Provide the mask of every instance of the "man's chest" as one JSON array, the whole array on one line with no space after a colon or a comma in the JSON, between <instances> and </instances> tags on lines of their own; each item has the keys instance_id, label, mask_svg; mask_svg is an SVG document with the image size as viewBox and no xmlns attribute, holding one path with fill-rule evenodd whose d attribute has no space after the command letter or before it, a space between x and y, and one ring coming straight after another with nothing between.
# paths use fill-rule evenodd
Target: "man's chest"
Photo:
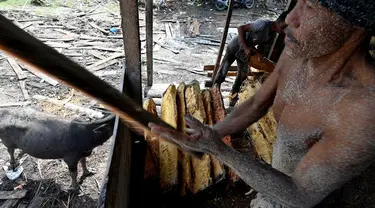
<instances>
[{"instance_id":1,"label":"man's chest","mask_svg":"<svg viewBox=\"0 0 375 208\"><path fill-rule=\"evenodd\" d=\"M327 126L326 124L333 122L335 116L332 103L334 103L336 96L332 95L332 91L324 87L311 84L306 78L303 73L298 72L294 72L287 75L282 83L278 88L273 107L275 118L277 122L277 139L274 145L273 158L272 166L286 174L291 174L294 170L296 166L301 159L315 143L319 141Z\"/></svg>"}]
</instances>

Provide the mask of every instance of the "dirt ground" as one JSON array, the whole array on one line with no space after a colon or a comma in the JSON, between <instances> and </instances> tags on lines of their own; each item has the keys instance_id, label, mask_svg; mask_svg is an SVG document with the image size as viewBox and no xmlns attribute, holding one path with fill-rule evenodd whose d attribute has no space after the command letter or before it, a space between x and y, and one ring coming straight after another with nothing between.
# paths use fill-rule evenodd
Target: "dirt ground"
<instances>
[{"instance_id":1,"label":"dirt ground","mask_svg":"<svg viewBox=\"0 0 375 208\"><path fill-rule=\"evenodd\" d=\"M122 69L122 58L119 54L123 53L123 45L121 32L119 7L116 1L50 1L48 6L34 6L28 1L9 0L0 2L0 13L13 21L25 30L87 68L101 78L114 86L119 88ZM156 43L154 47L154 84L177 84L183 81L188 82L195 79L201 82L207 79L202 66L215 63L223 28L225 23L226 12L219 12L214 9L210 2L194 2L190 1L178 2L167 1L167 8L154 11L154 39ZM66 164L62 161L56 160L41 160L27 155L22 158L24 170L23 175L15 181L9 181L1 169L0 191L9 191L20 185L28 191L26 197L20 200L20 204L27 204L37 196L44 198L43 207L96 207L103 175L105 171L111 140L102 145L96 148L88 159L88 167L97 173L81 181L81 192L77 195L72 195L66 191L70 183L70 178ZM74 118L88 121L94 119L88 114L70 110L60 105L37 99L36 94L58 100L64 103L72 103L90 109L94 109L99 106L98 102L85 96L61 83L54 85L53 80L42 79L27 70L33 70L27 65L17 62L26 78L21 80L25 83L27 94L21 90L22 82L9 63L10 58L0 52L0 107L5 108L12 106L25 106L67 118ZM240 184L238 189L215 195L205 196L212 201L193 207L248 207L250 202L250 195L244 196L251 188ZM232 28L252 20L260 18L276 18L283 8L281 3L271 5L266 9L257 5L252 9L234 9L231 25ZM146 84L145 49L145 20L144 9L141 5L139 11L142 54L142 83ZM194 19L200 20L200 36L190 38L189 29L189 22ZM4 145L0 144L0 166L8 164L9 156ZM234 79L230 78L223 85L223 89L229 89L233 83ZM169 27L171 31L170 37L166 32ZM230 33L228 40L235 34ZM79 177L82 169L79 167Z\"/></svg>"}]
</instances>

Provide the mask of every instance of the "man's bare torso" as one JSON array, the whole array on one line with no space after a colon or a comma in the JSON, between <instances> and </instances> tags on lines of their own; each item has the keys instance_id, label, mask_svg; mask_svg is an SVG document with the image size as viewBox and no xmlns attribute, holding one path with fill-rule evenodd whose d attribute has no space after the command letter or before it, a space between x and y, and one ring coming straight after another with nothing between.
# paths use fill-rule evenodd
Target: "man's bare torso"
<instances>
[{"instance_id":1,"label":"man's bare torso","mask_svg":"<svg viewBox=\"0 0 375 208\"><path fill-rule=\"evenodd\" d=\"M292 175L297 165L312 146L333 129L338 128L351 128L351 123L339 123L338 114L345 113L349 116L359 116L352 112L343 112L339 109L342 109L347 105L360 108L362 102L375 102L375 76L372 68L362 67L355 72L337 76L329 82L324 84L320 81L324 78L313 75L309 70L304 61L303 60L284 60L286 64L281 69L279 76L276 95L272 109L276 120L278 122L277 131L277 139L274 145L272 166L276 169L290 176ZM364 84L363 77L367 77Z\"/></svg>"}]
</instances>

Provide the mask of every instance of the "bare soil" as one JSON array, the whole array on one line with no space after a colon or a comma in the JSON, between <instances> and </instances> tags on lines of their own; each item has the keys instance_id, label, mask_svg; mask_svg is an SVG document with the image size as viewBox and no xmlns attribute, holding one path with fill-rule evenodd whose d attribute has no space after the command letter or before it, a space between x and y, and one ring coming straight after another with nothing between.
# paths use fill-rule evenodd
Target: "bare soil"
<instances>
[{"instance_id":1,"label":"bare soil","mask_svg":"<svg viewBox=\"0 0 375 208\"><path fill-rule=\"evenodd\" d=\"M88 67L123 50L123 43L121 37L121 21L118 4L114 1L89 2L83 1L78 1L74 3L67 1L53 2L47 7L33 6L28 3L20 4L5 1L0 3L0 13L13 21L28 32L44 41L83 66ZM203 71L203 66L215 63L222 33L219 29L224 27L227 12L217 12L210 2L169 2L166 8L155 10L154 21L154 39L164 47L154 44L154 83L172 83L189 82L194 79L202 82L207 79ZM1 177L0 186L0 191L9 191L20 185L28 191L27 196L20 200L20 204L29 204L35 196L44 197L43 207L96 207L103 176L106 166L111 139L104 144L95 149L88 159L88 167L97 173L81 181L81 192L77 195L66 192L70 182L70 178L66 164L62 161L56 160L42 160L26 155L23 163L24 171L21 177L15 181L11 181L6 178L4 171L0 170ZM72 111L58 105L34 99L33 95L41 95L52 98L90 108L100 106L98 102L61 83L54 87L28 71L28 66L18 62L27 76L25 80L26 86L30 99L26 100L21 90L18 78L8 62L8 57L0 52L0 106L12 103L29 101L26 106L66 118L75 118L88 121L94 119L87 115ZM194 197L198 200L187 202L188 207L249 207L250 200L252 195L244 196L251 189L242 183L235 188L220 184L215 190ZM269 18L274 19L283 7L281 4L275 4L267 9L257 7L248 10L238 8L234 9L231 25L234 28L249 21L259 18ZM115 87L119 87L122 70L122 57L103 63L101 68L91 69L97 75ZM195 18L201 22L200 34L211 39L211 45L196 43L201 37L190 37L188 31L189 21ZM142 53L145 52L145 20L144 10L141 5L139 12ZM4 145L0 144L0 165L5 166L9 159L9 155ZM146 84L146 77L145 58L143 53L142 60L142 83ZM231 88L234 78L224 83L223 88ZM172 28L172 37L166 37L166 26ZM113 34L109 32L109 28L117 28L117 33ZM91 24L99 26L104 32L96 28ZM164 22L167 20L177 20L173 22ZM228 40L235 34L230 33ZM83 173L79 167L79 176Z\"/></svg>"}]
</instances>

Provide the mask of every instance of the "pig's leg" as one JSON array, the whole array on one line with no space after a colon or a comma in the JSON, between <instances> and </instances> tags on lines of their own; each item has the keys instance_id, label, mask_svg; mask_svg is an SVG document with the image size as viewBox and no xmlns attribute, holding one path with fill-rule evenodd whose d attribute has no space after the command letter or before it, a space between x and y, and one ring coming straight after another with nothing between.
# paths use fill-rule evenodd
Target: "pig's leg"
<instances>
[{"instance_id":1,"label":"pig's leg","mask_svg":"<svg viewBox=\"0 0 375 208\"><path fill-rule=\"evenodd\" d=\"M238 70L236 78L234 83L232 87L231 94L230 106L234 106L236 103L238 99L238 94L240 90L240 88L243 82L247 77L248 71L248 67L247 63L245 63L239 60L237 60L237 68Z\"/></svg>"},{"instance_id":2,"label":"pig's leg","mask_svg":"<svg viewBox=\"0 0 375 208\"><path fill-rule=\"evenodd\" d=\"M13 148L7 148L7 150L10 156L10 168L14 171L18 164L16 162L14 155L15 149Z\"/></svg>"},{"instance_id":3,"label":"pig's leg","mask_svg":"<svg viewBox=\"0 0 375 208\"><path fill-rule=\"evenodd\" d=\"M83 170L83 177L85 177L93 175L94 173L89 171L87 167L86 157L85 159L85 157L81 159L80 162L81 165Z\"/></svg>"},{"instance_id":4,"label":"pig's leg","mask_svg":"<svg viewBox=\"0 0 375 208\"><path fill-rule=\"evenodd\" d=\"M79 189L79 186L77 180L78 172L77 174L78 159L77 159L74 157L65 157L64 160L68 166L71 178L71 185L69 189L69 190L74 191Z\"/></svg>"},{"instance_id":5,"label":"pig's leg","mask_svg":"<svg viewBox=\"0 0 375 208\"><path fill-rule=\"evenodd\" d=\"M22 158L26 153L22 150L21 151L18 155L17 158L18 160Z\"/></svg>"},{"instance_id":6,"label":"pig's leg","mask_svg":"<svg viewBox=\"0 0 375 208\"><path fill-rule=\"evenodd\" d=\"M70 187L69 190L78 190L79 188L79 186L77 180L78 175L77 170L73 171L75 170L72 170L69 168L71 178L72 182Z\"/></svg>"}]
</instances>

